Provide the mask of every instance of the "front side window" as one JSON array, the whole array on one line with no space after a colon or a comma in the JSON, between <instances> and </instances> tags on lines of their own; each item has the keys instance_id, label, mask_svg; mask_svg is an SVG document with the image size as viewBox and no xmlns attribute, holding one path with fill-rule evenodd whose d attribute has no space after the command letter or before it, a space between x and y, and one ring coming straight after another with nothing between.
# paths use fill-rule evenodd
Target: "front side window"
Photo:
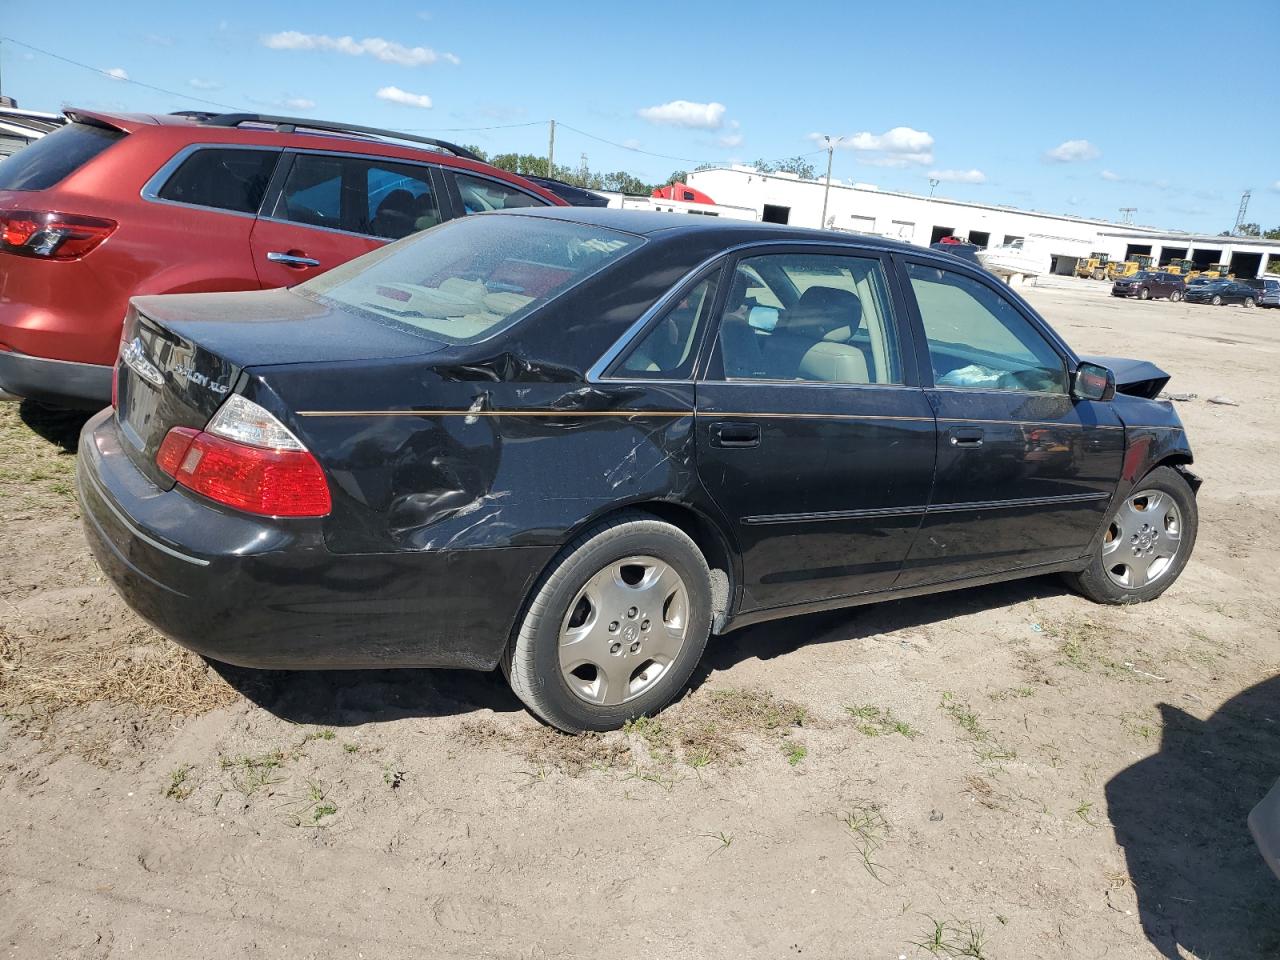
<instances>
[{"instance_id":1,"label":"front side window","mask_svg":"<svg viewBox=\"0 0 1280 960\"><path fill-rule=\"evenodd\" d=\"M159 199L249 214L257 214L279 156L279 151L230 148L200 148L187 157L159 190Z\"/></svg>"},{"instance_id":2,"label":"front side window","mask_svg":"<svg viewBox=\"0 0 1280 960\"><path fill-rule=\"evenodd\" d=\"M508 327L584 279L616 262L643 242L639 237L607 228L531 217L479 217L458 219L353 260L291 289L295 292L327 304L336 305L452 343L472 342Z\"/></svg>"},{"instance_id":3,"label":"front side window","mask_svg":"<svg viewBox=\"0 0 1280 960\"><path fill-rule=\"evenodd\" d=\"M1067 393L1066 367L1061 357L1023 315L1008 300L982 282L951 271L917 263L906 265L925 331L936 386L1060 393Z\"/></svg>"},{"instance_id":4,"label":"front side window","mask_svg":"<svg viewBox=\"0 0 1280 960\"><path fill-rule=\"evenodd\" d=\"M496 210L546 206L547 202L513 187L494 180L457 173L455 179L465 213L470 214Z\"/></svg>"},{"instance_id":5,"label":"front side window","mask_svg":"<svg viewBox=\"0 0 1280 960\"><path fill-rule=\"evenodd\" d=\"M787 253L742 259L735 270L718 333L725 378L855 384L899 384L903 382L886 278L880 259L868 257Z\"/></svg>"},{"instance_id":6,"label":"front side window","mask_svg":"<svg viewBox=\"0 0 1280 960\"><path fill-rule=\"evenodd\" d=\"M614 375L633 378L686 379L692 375L700 333L707 325L715 296L716 287L714 278L708 278L697 284L676 302L636 345L618 367Z\"/></svg>"},{"instance_id":7,"label":"front side window","mask_svg":"<svg viewBox=\"0 0 1280 960\"><path fill-rule=\"evenodd\" d=\"M441 219L428 167L361 158L300 154L294 160L272 214L276 219L386 239L398 239L438 224Z\"/></svg>"}]
</instances>

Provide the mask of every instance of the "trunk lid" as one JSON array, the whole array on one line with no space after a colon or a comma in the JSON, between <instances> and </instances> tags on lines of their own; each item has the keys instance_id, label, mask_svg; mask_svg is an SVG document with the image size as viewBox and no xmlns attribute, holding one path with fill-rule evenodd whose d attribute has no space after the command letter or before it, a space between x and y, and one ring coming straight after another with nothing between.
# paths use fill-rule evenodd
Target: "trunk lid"
<instances>
[{"instance_id":1,"label":"trunk lid","mask_svg":"<svg viewBox=\"0 0 1280 960\"><path fill-rule=\"evenodd\" d=\"M324 306L283 290L266 292L180 295L135 298L128 311L116 372L116 414L130 459L157 485L168 490L174 482L155 466L155 456L167 432L175 426L203 429L230 393L236 391L246 367L394 358L430 354L445 346L438 341Z\"/></svg>"}]
</instances>

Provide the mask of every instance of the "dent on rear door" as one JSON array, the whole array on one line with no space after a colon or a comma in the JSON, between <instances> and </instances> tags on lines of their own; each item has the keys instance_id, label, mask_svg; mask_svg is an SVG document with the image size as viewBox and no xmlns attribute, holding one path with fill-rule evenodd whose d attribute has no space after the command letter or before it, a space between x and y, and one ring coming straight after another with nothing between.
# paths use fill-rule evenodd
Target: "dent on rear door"
<instances>
[{"instance_id":1,"label":"dent on rear door","mask_svg":"<svg viewBox=\"0 0 1280 960\"><path fill-rule=\"evenodd\" d=\"M317 397L297 422L306 443L320 452L334 484L334 511L325 533L330 548L341 553L448 550L488 547L560 545L568 533L592 518L627 503L656 499L685 500L695 497L692 385L436 382L421 390L423 403L368 404L375 416L346 415L336 397Z\"/></svg>"}]
</instances>

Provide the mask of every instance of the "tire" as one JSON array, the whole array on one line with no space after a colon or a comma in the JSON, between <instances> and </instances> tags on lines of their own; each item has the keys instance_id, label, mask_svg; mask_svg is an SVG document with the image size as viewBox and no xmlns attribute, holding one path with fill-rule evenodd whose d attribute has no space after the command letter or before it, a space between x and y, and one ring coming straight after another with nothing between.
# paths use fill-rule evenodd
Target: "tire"
<instances>
[{"instance_id":1,"label":"tire","mask_svg":"<svg viewBox=\"0 0 1280 960\"><path fill-rule=\"evenodd\" d=\"M1169 467L1157 467L1136 483L1118 510L1108 517L1094 543L1089 567L1077 574L1069 575L1068 580L1077 591L1097 603L1118 605L1150 601L1161 595L1180 575L1193 551L1198 529L1198 513L1194 491L1178 471ZM1169 504L1176 508L1176 546L1171 538ZM1147 494L1147 508L1139 511L1133 505ZM1144 523L1156 528L1156 536L1140 527ZM1172 557L1162 557L1160 552L1172 546ZM1153 507L1157 514L1149 519L1142 515Z\"/></svg>"},{"instance_id":2,"label":"tire","mask_svg":"<svg viewBox=\"0 0 1280 960\"><path fill-rule=\"evenodd\" d=\"M1222 298L1218 295L1214 295L1211 300L1212 305L1217 306L1222 305Z\"/></svg>"},{"instance_id":3,"label":"tire","mask_svg":"<svg viewBox=\"0 0 1280 960\"><path fill-rule=\"evenodd\" d=\"M1253 308L1255 305L1255 300L1251 297L1247 297L1244 299L1243 306L1246 308Z\"/></svg>"},{"instance_id":4,"label":"tire","mask_svg":"<svg viewBox=\"0 0 1280 960\"><path fill-rule=\"evenodd\" d=\"M501 666L513 690L526 707L550 725L571 733L617 729L629 720L658 712L683 691L705 649L712 621L711 580L707 562L693 540L677 528L639 511L630 511L592 527L570 542L545 572L529 596ZM581 646L582 664L572 665L572 656L562 653L562 637L575 632L582 638L563 647Z\"/></svg>"},{"instance_id":5,"label":"tire","mask_svg":"<svg viewBox=\"0 0 1280 960\"><path fill-rule=\"evenodd\" d=\"M1091 277L1096 281L1100 281L1105 280L1105 273L1102 271L1095 271Z\"/></svg>"},{"instance_id":6,"label":"tire","mask_svg":"<svg viewBox=\"0 0 1280 960\"><path fill-rule=\"evenodd\" d=\"M1144 300L1149 300L1151 296L1149 288L1144 287L1139 290L1139 299Z\"/></svg>"},{"instance_id":7,"label":"tire","mask_svg":"<svg viewBox=\"0 0 1280 960\"><path fill-rule=\"evenodd\" d=\"M1170 301L1175 303L1180 302L1183 298L1183 293L1179 290L1174 289L1170 294L1169 299Z\"/></svg>"}]
</instances>

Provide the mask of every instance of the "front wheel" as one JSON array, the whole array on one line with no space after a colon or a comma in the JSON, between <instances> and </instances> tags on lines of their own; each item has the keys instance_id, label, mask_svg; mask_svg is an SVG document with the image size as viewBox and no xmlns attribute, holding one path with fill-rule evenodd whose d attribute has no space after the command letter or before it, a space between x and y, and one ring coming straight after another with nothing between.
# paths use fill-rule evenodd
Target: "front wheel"
<instances>
[{"instance_id":1,"label":"front wheel","mask_svg":"<svg viewBox=\"0 0 1280 960\"><path fill-rule=\"evenodd\" d=\"M534 589L502 666L514 691L530 710L556 728L569 732L614 730L629 720L661 710L682 691L706 647L712 619L710 575L707 563L695 543L679 529L643 513L627 513L588 530L568 545Z\"/></svg>"},{"instance_id":2,"label":"front wheel","mask_svg":"<svg viewBox=\"0 0 1280 960\"><path fill-rule=\"evenodd\" d=\"M1179 302L1182 300L1183 296L1182 292L1179 290L1173 290L1170 294L1169 298L1171 302Z\"/></svg>"},{"instance_id":3,"label":"front wheel","mask_svg":"<svg viewBox=\"0 0 1280 960\"><path fill-rule=\"evenodd\" d=\"M1124 604L1149 601L1159 596L1176 580L1186 565L1194 546L1198 528L1198 512L1194 493L1185 478L1176 470L1169 467L1158 467L1138 482L1108 521L1095 547L1089 566L1071 578L1073 587L1097 603Z\"/></svg>"},{"instance_id":4,"label":"front wheel","mask_svg":"<svg viewBox=\"0 0 1280 960\"><path fill-rule=\"evenodd\" d=\"M1146 287L1142 287L1139 292L1139 298L1142 300L1149 300L1151 296L1150 290Z\"/></svg>"}]
</instances>

